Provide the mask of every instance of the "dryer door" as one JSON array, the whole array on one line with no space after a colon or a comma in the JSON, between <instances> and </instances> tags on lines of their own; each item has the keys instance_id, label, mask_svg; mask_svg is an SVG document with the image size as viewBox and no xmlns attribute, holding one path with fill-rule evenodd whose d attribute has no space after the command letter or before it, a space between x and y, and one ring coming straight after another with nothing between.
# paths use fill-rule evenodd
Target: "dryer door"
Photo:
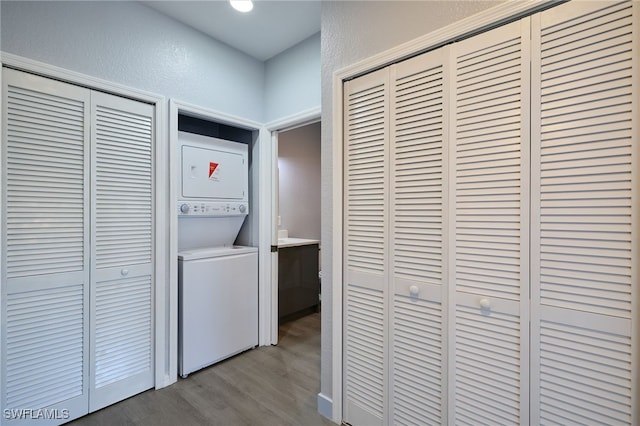
<instances>
[{"instance_id":1,"label":"dryer door","mask_svg":"<svg viewBox=\"0 0 640 426\"><path fill-rule=\"evenodd\" d=\"M247 166L245 157L242 153L225 151L219 149L182 145L182 196L188 198L226 200L242 200L246 198L247 176Z\"/></svg>"}]
</instances>

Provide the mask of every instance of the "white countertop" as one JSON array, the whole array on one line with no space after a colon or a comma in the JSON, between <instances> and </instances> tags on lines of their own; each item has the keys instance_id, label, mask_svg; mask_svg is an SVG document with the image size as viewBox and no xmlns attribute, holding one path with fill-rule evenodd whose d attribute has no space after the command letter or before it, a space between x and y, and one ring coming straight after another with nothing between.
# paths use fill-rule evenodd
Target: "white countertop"
<instances>
[{"instance_id":1,"label":"white countertop","mask_svg":"<svg viewBox=\"0 0 640 426\"><path fill-rule=\"evenodd\" d=\"M278 248L283 248L299 246L315 244L319 244L320 242L319 240L300 238L294 238L289 237L285 238L278 238Z\"/></svg>"}]
</instances>

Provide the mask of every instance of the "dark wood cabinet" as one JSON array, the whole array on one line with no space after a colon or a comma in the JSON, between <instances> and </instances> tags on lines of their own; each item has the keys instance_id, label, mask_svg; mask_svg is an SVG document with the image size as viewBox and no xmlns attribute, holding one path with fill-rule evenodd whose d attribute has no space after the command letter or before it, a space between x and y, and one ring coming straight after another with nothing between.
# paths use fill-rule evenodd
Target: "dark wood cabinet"
<instances>
[{"instance_id":1,"label":"dark wood cabinet","mask_svg":"<svg viewBox=\"0 0 640 426\"><path fill-rule=\"evenodd\" d=\"M278 283L279 289L278 293L279 319L281 323L318 310L319 304L320 283L319 278L319 244L309 244L282 248L278 249L279 258L278 265Z\"/></svg>"}]
</instances>

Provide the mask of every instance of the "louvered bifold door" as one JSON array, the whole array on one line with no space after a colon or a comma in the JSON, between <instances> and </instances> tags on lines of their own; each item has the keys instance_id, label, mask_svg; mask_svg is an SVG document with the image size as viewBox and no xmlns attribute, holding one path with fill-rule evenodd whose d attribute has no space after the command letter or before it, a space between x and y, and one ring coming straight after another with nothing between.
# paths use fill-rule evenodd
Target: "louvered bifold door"
<instances>
[{"instance_id":1,"label":"louvered bifold door","mask_svg":"<svg viewBox=\"0 0 640 426\"><path fill-rule=\"evenodd\" d=\"M390 392L390 425L435 425L446 424L445 399L442 394L446 389L446 343L443 336L443 312L446 243L443 208L446 204L446 163L445 146L447 133L445 91L448 70L445 66L445 49L440 49L391 66L390 198L391 202L390 218L391 236L390 261L392 301L391 311Z\"/></svg>"},{"instance_id":2,"label":"louvered bifold door","mask_svg":"<svg viewBox=\"0 0 640 426\"><path fill-rule=\"evenodd\" d=\"M91 382L90 411L95 410L150 388L154 385L153 370L154 366L152 245L153 239L152 152L154 138L153 125L153 106L142 103L92 91L92 156L93 192L92 226L93 230L91 292Z\"/></svg>"},{"instance_id":3,"label":"louvered bifold door","mask_svg":"<svg viewBox=\"0 0 640 426\"><path fill-rule=\"evenodd\" d=\"M450 214L452 247L450 251L450 344L449 423L463 425L527 424L528 418L528 323L529 289L528 285L529 131L529 56L529 20L526 18L452 45L452 107L451 122L453 139L450 154Z\"/></svg>"},{"instance_id":4,"label":"louvered bifold door","mask_svg":"<svg viewBox=\"0 0 640 426\"><path fill-rule=\"evenodd\" d=\"M344 420L354 426L384 424L386 394L387 289L387 218L388 132L388 69L384 69L348 82L344 86L345 171L344 180L344 301Z\"/></svg>"},{"instance_id":5,"label":"louvered bifold door","mask_svg":"<svg viewBox=\"0 0 640 426\"><path fill-rule=\"evenodd\" d=\"M572 2L541 13L533 22L533 41L536 52L533 62L532 120L532 215L532 413L531 424L638 424L640 419L634 416L634 407L637 403L637 367L638 287L638 127L639 123L638 24L640 20L636 2Z\"/></svg>"},{"instance_id":6,"label":"louvered bifold door","mask_svg":"<svg viewBox=\"0 0 640 426\"><path fill-rule=\"evenodd\" d=\"M19 424L21 420L28 424L45 424L58 423L86 414L88 398L88 320L87 316L89 272L88 151L84 146L89 134L89 92L78 87L3 68L2 165L2 242L3 246L1 288L1 403L3 424Z\"/></svg>"}]
</instances>

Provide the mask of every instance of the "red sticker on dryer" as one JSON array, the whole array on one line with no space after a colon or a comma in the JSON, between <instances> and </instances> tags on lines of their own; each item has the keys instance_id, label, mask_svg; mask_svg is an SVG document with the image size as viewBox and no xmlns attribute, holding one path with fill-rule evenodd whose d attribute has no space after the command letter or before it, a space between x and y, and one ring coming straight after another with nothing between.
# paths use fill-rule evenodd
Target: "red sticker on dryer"
<instances>
[{"instance_id":1,"label":"red sticker on dryer","mask_svg":"<svg viewBox=\"0 0 640 426\"><path fill-rule=\"evenodd\" d=\"M210 162L209 165L209 178L211 178L217 168L219 164L214 162Z\"/></svg>"}]
</instances>

